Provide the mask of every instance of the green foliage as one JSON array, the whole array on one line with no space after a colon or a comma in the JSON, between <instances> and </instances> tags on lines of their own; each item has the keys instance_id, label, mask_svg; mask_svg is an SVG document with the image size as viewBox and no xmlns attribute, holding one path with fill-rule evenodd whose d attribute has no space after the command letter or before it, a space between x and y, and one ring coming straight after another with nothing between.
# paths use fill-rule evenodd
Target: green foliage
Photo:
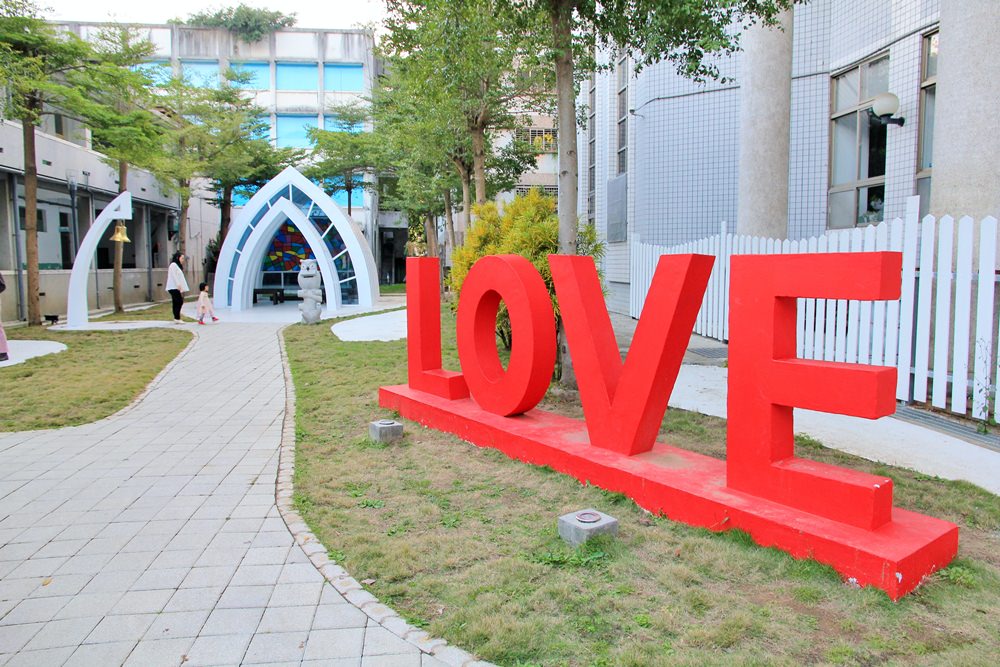
<instances>
[{"instance_id":1,"label":"green foliage","mask_svg":"<svg viewBox=\"0 0 1000 667\"><path fill-rule=\"evenodd\" d=\"M286 15L281 12L252 7L242 3L238 6L191 14L187 19L173 19L171 23L200 27L223 28L249 43L257 42L265 36L284 28L294 26L296 22L295 13Z\"/></svg>"},{"instance_id":2,"label":"green foliage","mask_svg":"<svg viewBox=\"0 0 1000 667\"><path fill-rule=\"evenodd\" d=\"M355 102L331 107L327 110L336 117L340 127L336 130L310 128L309 135L314 144L313 161L305 175L321 184L330 195L340 191L346 191L348 195L348 209L351 209L351 194L353 190L365 187L365 174L375 174L379 161L378 138L373 133L364 131L364 124L370 121L369 109Z\"/></svg>"},{"instance_id":3,"label":"green foliage","mask_svg":"<svg viewBox=\"0 0 1000 667\"><path fill-rule=\"evenodd\" d=\"M464 245L454 251L452 270L449 278L452 289L459 292L473 264L483 256L498 254L516 254L526 257L540 273L548 288L556 316L559 312L547 256L558 253L558 223L555 199L542 193L540 189L532 189L525 195L517 197L504 207L502 214L495 204L489 203L476 208L478 218L472 229L467 233ZM599 240L594 226L584 224L579 228L577 254L590 255L599 264L605 252L604 243ZM509 316L502 303L497 318L497 334L508 350L512 343Z\"/></svg>"}]
</instances>

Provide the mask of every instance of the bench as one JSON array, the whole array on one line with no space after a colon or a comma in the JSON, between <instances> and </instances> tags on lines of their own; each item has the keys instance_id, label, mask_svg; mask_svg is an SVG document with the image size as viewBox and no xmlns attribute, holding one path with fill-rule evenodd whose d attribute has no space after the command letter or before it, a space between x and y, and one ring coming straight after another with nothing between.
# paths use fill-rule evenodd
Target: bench
<instances>
[{"instance_id":1,"label":"bench","mask_svg":"<svg viewBox=\"0 0 1000 667\"><path fill-rule=\"evenodd\" d=\"M253 291L253 303L256 304L259 296L265 296L270 298L274 306L285 301L285 296L283 288L255 288Z\"/></svg>"}]
</instances>

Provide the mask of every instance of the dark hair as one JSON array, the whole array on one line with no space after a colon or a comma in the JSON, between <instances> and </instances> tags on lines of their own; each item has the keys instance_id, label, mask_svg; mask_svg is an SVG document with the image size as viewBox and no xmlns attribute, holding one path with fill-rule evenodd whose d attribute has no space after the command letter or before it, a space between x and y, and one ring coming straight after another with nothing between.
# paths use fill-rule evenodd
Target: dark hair
<instances>
[{"instance_id":1,"label":"dark hair","mask_svg":"<svg viewBox=\"0 0 1000 667\"><path fill-rule=\"evenodd\" d=\"M205 291L208 285L206 282L201 282L199 285L199 291Z\"/></svg>"},{"instance_id":2,"label":"dark hair","mask_svg":"<svg viewBox=\"0 0 1000 667\"><path fill-rule=\"evenodd\" d=\"M180 265L180 258L183 257L183 253L179 252L175 252L172 256L171 259L171 263L176 263L179 267Z\"/></svg>"}]
</instances>

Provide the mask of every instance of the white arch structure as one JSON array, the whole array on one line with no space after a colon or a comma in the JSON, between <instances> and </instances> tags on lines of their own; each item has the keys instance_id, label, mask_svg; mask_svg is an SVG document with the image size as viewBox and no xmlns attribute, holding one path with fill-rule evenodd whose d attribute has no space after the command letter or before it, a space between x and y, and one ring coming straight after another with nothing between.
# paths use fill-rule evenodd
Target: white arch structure
<instances>
[{"instance_id":1,"label":"white arch structure","mask_svg":"<svg viewBox=\"0 0 1000 667\"><path fill-rule=\"evenodd\" d=\"M89 321L89 315L87 299L87 288L89 268L101 238L108 228L113 219L131 219L133 214L131 193L126 191L119 194L98 216L85 235L76 254L70 277L67 299L67 328L85 328Z\"/></svg>"},{"instance_id":2,"label":"white arch structure","mask_svg":"<svg viewBox=\"0 0 1000 667\"><path fill-rule=\"evenodd\" d=\"M252 308L254 290L265 255L278 228L286 218L302 233L318 261L326 293L325 315L333 315L341 306L341 283L356 280L359 306L369 308L374 306L378 293L377 272L373 256L359 228L325 192L292 167L288 167L258 191L234 220L219 254L214 283L214 297L217 305L237 312ZM322 237L334 230L339 234L345 246L344 252L350 259L355 275L340 281L334 262L337 257L332 256ZM314 208L319 208L331 224L322 235L309 218ZM311 200L305 213L298 203L291 201L291 185Z\"/></svg>"}]
</instances>

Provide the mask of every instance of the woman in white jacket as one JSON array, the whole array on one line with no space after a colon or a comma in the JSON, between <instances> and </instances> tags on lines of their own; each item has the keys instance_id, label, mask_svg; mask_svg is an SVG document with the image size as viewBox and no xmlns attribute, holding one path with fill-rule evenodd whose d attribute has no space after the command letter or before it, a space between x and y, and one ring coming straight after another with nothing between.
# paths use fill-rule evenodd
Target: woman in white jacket
<instances>
[{"instance_id":1,"label":"woman in white jacket","mask_svg":"<svg viewBox=\"0 0 1000 667\"><path fill-rule=\"evenodd\" d=\"M184 275L183 270L185 259L183 253L177 252L173 256L168 269L166 288L172 299L173 314L175 324L181 324L181 308L184 300L182 294L190 290Z\"/></svg>"}]
</instances>

